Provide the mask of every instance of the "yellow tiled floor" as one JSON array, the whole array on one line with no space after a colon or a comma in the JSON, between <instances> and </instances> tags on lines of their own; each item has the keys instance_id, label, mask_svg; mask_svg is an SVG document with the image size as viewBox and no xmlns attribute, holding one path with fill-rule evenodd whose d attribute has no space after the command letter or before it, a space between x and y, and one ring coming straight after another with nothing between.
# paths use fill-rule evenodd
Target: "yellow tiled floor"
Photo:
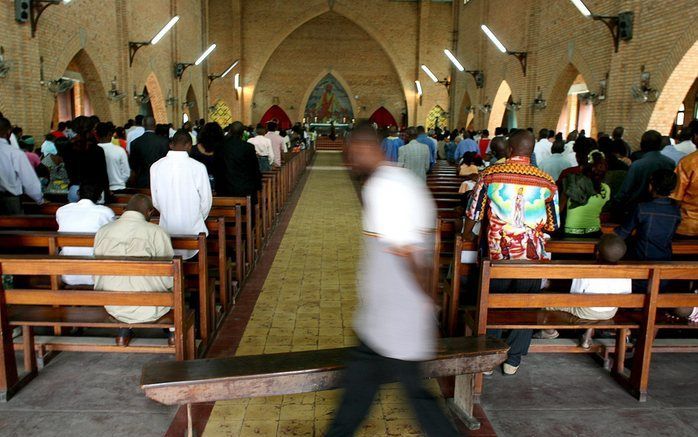
<instances>
[{"instance_id":1,"label":"yellow tiled floor","mask_svg":"<svg viewBox=\"0 0 698 437\"><path fill-rule=\"evenodd\" d=\"M340 154L319 153L314 166L324 168L312 170L282 241L237 351L237 355L244 355L320 349L354 345L356 341L352 329L352 317L356 304L356 266L360 250L361 206L347 172L341 169ZM205 437L230 436L321 436L331 420L341 394L340 389L307 394L218 402L214 407L204 433ZM382 390L358 436L409 435L421 435L398 386L391 385ZM324 170L334 165L335 170Z\"/></svg>"}]
</instances>

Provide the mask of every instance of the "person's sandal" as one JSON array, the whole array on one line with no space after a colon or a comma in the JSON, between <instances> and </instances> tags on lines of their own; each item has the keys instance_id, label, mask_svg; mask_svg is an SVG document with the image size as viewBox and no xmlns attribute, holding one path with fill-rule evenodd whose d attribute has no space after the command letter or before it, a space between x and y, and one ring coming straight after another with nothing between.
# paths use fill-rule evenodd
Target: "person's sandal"
<instances>
[{"instance_id":1,"label":"person's sandal","mask_svg":"<svg viewBox=\"0 0 698 437\"><path fill-rule=\"evenodd\" d=\"M537 339L543 339L550 340L555 339L559 337L559 333L558 331L553 329L554 330L541 330L535 333L533 337Z\"/></svg>"},{"instance_id":2,"label":"person's sandal","mask_svg":"<svg viewBox=\"0 0 698 437\"><path fill-rule=\"evenodd\" d=\"M589 337L589 338L582 336L581 340L580 341L580 347L587 350L590 349L593 344L593 338Z\"/></svg>"}]
</instances>

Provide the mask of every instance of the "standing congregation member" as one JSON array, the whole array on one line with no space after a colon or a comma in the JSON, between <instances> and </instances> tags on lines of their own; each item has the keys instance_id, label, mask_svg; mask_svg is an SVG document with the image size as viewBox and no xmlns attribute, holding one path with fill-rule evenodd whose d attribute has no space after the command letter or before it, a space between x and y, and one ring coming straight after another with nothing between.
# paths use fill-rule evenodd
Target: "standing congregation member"
<instances>
[{"instance_id":1,"label":"standing congregation member","mask_svg":"<svg viewBox=\"0 0 698 437\"><path fill-rule=\"evenodd\" d=\"M101 187L89 184L85 184L80 187L79 193L80 199L77 203L69 203L59 208L56 212L56 219L59 233L95 233L103 226L114 221L115 215L111 208L96 203L104 196ZM62 277L64 283L71 285L94 285L93 276L83 275L66 275ZM93 256L93 248L87 247L63 247L59 255L78 256Z\"/></svg>"},{"instance_id":2,"label":"standing congregation member","mask_svg":"<svg viewBox=\"0 0 698 437\"><path fill-rule=\"evenodd\" d=\"M217 167L216 179L217 183L217 194L224 196L243 197L250 196L255 204L257 203L257 193L262 187L262 176L254 145L242 139L244 127L241 122L235 121L230 128L230 135L222 145L215 152Z\"/></svg>"},{"instance_id":3,"label":"standing congregation member","mask_svg":"<svg viewBox=\"0 0 698 437\"><path fill-rule=\"evenodd\" d=\"M698 119L695 119L690 122L689 126L683 129L679 138L681 141L676 145L676 149L681 152L686 154L690 154L696 151L698 144Z\"/></svg>"},{"instance_id":4,"label":"standing congregation member","mask_svg":"<svg viewBox=\"0 0 698 437\"><path fill-rule=\"evenodd\" d=\"M222 127L216 122L209 122L204 125L198 135L198 144L192 147L190 157L201 163L206 167L212 189L215 189L215 158L214 154L216 147L225 141L225 137Z\"/></svg>"},{"instance_id":5,"label":"standing congregation member","mask_svg":"<svg viewBox=\"0 0 698 437\"><path fill-rule=\"evenodd\" d=\"M259 164L260 171L264 172L266 171L270 171L275 158L272 142L266 135L267 131L261 124L256 127L256 135L246 141L254 146Z\"/></svg>"},{"instance_id":6,"label":"standing congregation member","mask_svg":"<svg viewBox=\"0 0 698 437\"><path fill-rule=\"evenodd\" d=\"M694 237L698 235L698 150L688 155L680 161L676 169L676 173L678 180L677 186L671 197L679 203L681 214L681 223L677 231L680 235Z\"/></svg>"},{"instance_id":7,"label":"standing congregation member","mask_svg":"<svg viewBox=\"0 0 698 437\"><path fill-rule=\"evenodd\" d=\"M557 139L552 146L550 155L539 162L539 168L551 176L554 180L558 180L562 172L570 167L569 162L563 155L565 145L563 141Z\"/></svg>"},{"instance_id":8,"label":"standing congregation member","mask_svg":"<svg viewBox=\"0 0 698 437\"><path fill-rule=\"evenodd\" d=\"M551 149L554 141L555 136L555 132L551 130L545 129L541 129L539 133L538 140L534 147L534 154L536 157L536 161L540 166L552 153Z\"/></svg>"},{"instance_id":9,"label":"standing congregation member","mask_svg":"<svg viewBox=\"0 0 698 437\"><path fill-rule=\"evenodd\" d=\"M481 157L484 157L490 148L490 144L491 140L489 137L489 130L485 129L483 129L481 133L480 139L478 141L478 145L479 153Z\"/></svg>"},{"instance_id":10,"label":"standing congregation member","mask_svg":"<svg viewBox=\"0 0 698 437\"><path fill-rule=\"evenodd\" d=\"M499 164L505 162L509 155L509 149L506 138L502 136L495 136L490 143L489 161L490 165Z\"/></svg>"},{"instance_id":11,"label":"standing congregation member","mask_svg":"<svg viewBox=\"0 0 698 437\"><path fill-rule=\"evenodd\" d=\"M0 215L18 215L23 213L20 196L26 194L39 204L43 203L43 196L40 182L35 171L26 155L21 149L13 147L9 141L12 126L8 119L0 117Z\"/></svg>"},{"instance_id":12,"label":"standing congregation member","mask_svg":"<svg viewBox=\"0 0 698 437\"><path fill-rule=\"evenodd\" d=\"M126 133L127 151L131 154L131 148L132 142L136 140L146 132L148 131L148 125L144 126L145 117L142 115L137 115L133 126L127 129ZM155 124L154 123L154 118L153 121L152 130L154 131Z\"/></svg>"},{"instance_id":13,"label":"standing congregation member","mask_svg":"<svg viewBox=\"0 0 698 437\"><path fill-rule=\"evenodd\" d=\"M526 130L520 130L509 137L510 158L502 164L490 166L481 173L480 178L474 189L466 214L467 219L463 235L474 237L472 231L476 223L487 218L488 224L486 234L488 255L491 260L541 260L550 258L544 247L546 235L543 231L553 232L559 225L559 216L557 190L555 183L551 177L531 164L530 159L534 145L534 136ZM507 341L510 346L508 358L503 367L504 374L515 375L521 361L521 356L527 353L532 337L532 330L511 330ZM541 290L541 280L513 280L497 279L491 281L490 288L493 293L514 290L521 293L535 293Z\"/></svg>"},{"instance_id":14,"label":"standing congregation member","mask_svg":"<svg viewBox=\"0 0 698 437\"><path fill-rule=\"evenodd\" d=\"M437 151L437 141L427 135L424 126L417 126L417 134L416 141L417 141L428 146L430 153L430 165L432 166L436 163Z\"/></svg>"},{"instance_id":15,"label":"standing congregation member","mask_svg":"<svg viewBox=\"0 0 698 437\"><path fill-rule=\"evenodd\" d=\"M588 154L588 161L583 167L582 173L568 175L563 181L563 189L560 199L561 207L567 211L564 230L566 235L597 237L601 232L600 214L605 204L610 200L611 194L610 187L604 182L608 166L604 154L596 149Z\"/></svg>"},{"instance_id":16,"label":"standing congregation member","mask_svg":"<svg viewBox=\"0 0 698 437\"><path fill-rule=\"evenodd\" d=\"M422 180L426 182L426 175L430 168L430 153L429 146L417 141L417 130L413 127L409 127L405 133L408 143L399 149L398 154L398 162L400 166L410 170Z\"/></svg>"},{"instance_id":17,"label":"standing congregation member","mask_svg":"<svg viewBox=\"0 0 698 437\"><path fill-rule=\"evenodd\" d=\"M455 158L456 162L460 160L463 156L467 152L479 153L479 149L476 142L472 138L469 133L466 132L464 135L464 139L458 143L455 153Z\"/></svg>"},{"instance_id":18,"label":"standing congregation member","mask_svg":"<svg viewBox=\"0 0 698 437\"><path fill-rule=\"evenodd\" d=\"M76 135L65 149L63 158L70 181L68 195L68 202L77 202L79 198L79 187L83 184L95 185L101 188L105 196L109 193L109 180L104 150L97 145L93 131L96 124L93 119L83 116L78 116L73 123ZM104 202L104 198L100 202Z\"/></svg>"},{"instance_id":19,"label":"standing congregation member","mask_svg":"<svg viewBox=\"0 0 698 437\"><path fill-rule=\"evenodd\" d=\"M187 131L179 130L172 139L171 149L166 156L153 164L150 170L150 177L152 201L154 206L160 213L160 226L171 235L196 235L202 232L209 234L205 222L212 205L212 193L207 170L203 164L189 157L189 153L192 147L191 137ZM188 259L196 255L197 251L182 250L176 253L184 258Z\"/></svg>"},{"instance_id":20,"label":"standing congregation member","mask_svg":"<svg viewBox=\"0 0 698 437\"><path fill-rule=\"evenodd\" d=\"M354 171L368 178L362 192L364 207L364 248L359 281L360 304L353 323L360 344L352 350L344 377L344 394L336 415L326 435L330 437L351 437L367 414L381 385L397 379L405 390L415 414L426 435L433 437L448 437L459 435L432 395L424 386L420 363L434 357L436 351L437 329L435 318L435 306L426 288L436 221L435 206L429 191L420 180L407 170L386 164L377 135L369 125L362 125L353 131L349 140L348 159Z\"/></svg>"},{"instance_id":21,"label":"standing congregation member","mask_svg":"<svg viewBox=\"0 0 698 437\"><path fill-rule=\"evenodd\" d=\"M166 231L158 225L149 222L154 210L150 198L137 193L131 198L123 214L119 219L100 228L95 236L94 251L95 256L122 257L172 258L174 254L170 238ZM174 285L171 277L144 276L95 276L95 290L118 291L170 291ZM159 319L170 311L171 307L145 306L105 306L106 311L114 318L124 323L133 324L152 322ZM133 334L131 330L121 328L115 343L120 346L127 346ZM168 342L173 345L174 339L170 332Z\"/></svg>"},{"instance_id":22,"label":"standing congregation member","mask_svg":"<svg viewBox=\"0 0 698 437\"><path fill-rule=\"evenodd\" d=\"M157 161L167 155L169 148L169 140L160 136L155 133L156 126L154 117L148 116L143 121L145 132L136 139L130 146L129 157L130 166L133 172L131 181L131 185L136 188L148 188L150 185L150 167Z\"/></svg>"},{"instance_id":23,"label":"standing congregation member","mask_svg":"<svg viewBox=\"0 0 698 437\"><path fill-rule=\"evenodd\" d=\"M119 145L112 143L113 127L112 123L99 123L95 130L98 144L104 151L109 182L109 189L113 192L124 190L131 173L126 151Z\"/></svg>"},{"instance_id":24,"label":"standing congregation member","mask_svg":"<svg viewBox=\"0 0 698 437\"><path fill-rule=\"evenodd\" d=\"M274 156L273 162L275 167L280 167L282 163L282 157L283 153L284 141L277 130L277 123L273 122L269 122L267 125L267 133L264 135L271 140L272 144L272 149Z\"/></svg>"},{"instance_id":25,"label":"standing congregation member","mask_svg":"<svg viewBox=\"0 0 698 437\"><path fill-rule=\"evenodd\" d=\"M398 153L400 148L406 144L403 141L398 135L397 128L394 126L390 126L388 130L388 135L382 142L381 146L385 155L387 160L393 162L398 162Z\"/></svg>"}]
</instances>

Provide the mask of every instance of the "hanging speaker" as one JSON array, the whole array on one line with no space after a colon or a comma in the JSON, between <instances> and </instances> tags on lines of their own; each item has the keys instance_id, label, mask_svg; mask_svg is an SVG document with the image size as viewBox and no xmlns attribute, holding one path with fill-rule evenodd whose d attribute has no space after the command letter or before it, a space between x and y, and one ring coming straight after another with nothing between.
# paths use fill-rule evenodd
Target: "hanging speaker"
<instances>
[{"instance_id":1,"label":"hanging speaker","mask_svg":"<svg viewBox=\"0 0 698 437\"><path fill-rule=\"evenodd\" d=\"M30 0L15 0L15 17L16 21L20 23L24 23L28 22L30 18L30 14L31 2Z\"/></svg>"},{"instance_id":2,"label":"hanging speaker","mask_svg":"<svg viewBox=\"0 0 698 437\"><path fill-rule=\"evenodd\" d=\"M631 40L633 36L633 30L634 12L621 12L618 17L619 35L619 39L626 41Z\"/></svg>"}]
</instances>

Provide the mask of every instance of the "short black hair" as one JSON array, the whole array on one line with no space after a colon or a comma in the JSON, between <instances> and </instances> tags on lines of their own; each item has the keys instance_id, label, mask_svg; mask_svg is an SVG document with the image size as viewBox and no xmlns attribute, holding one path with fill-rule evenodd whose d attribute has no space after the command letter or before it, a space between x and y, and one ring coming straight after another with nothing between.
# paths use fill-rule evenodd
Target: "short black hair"
<instances>
[{"instance_id":1,"label":"short black hair","mask_svg":"<svg viewBox=\"0 0 698 437\"><path fill-rule=\"evenodd\" d=\"M650 177L650 183L655 194L662 196L669 196L675 188L677 184L677 176L673 171L666 169L661 169L652 173Z\"/></svg>"},{"instance_id":2,"label":"short black hair","mask_svg":"<svg viewBox=\"0 0 698 437\"><path fill-rule=\"evenodd\" d=\"M648 152L653 151L657 151L661 150L662 146L662 137L660 133L655 130L648 130L642 135L640 147L641 151Z\"/></svg>"},{"instance_id":3,"label":"short black hair","mask_svg":"<svg viewBox=\"0 0 698 437\"><path fill-rule=\"evenodd\" d=\"M273 132L277 130L277 123L276 123L272 121L267 123L267 130Z\"/></svg>"},{"instance_id":4,"label":"short black hair","mask_svg":"<svg viewBox=\"0 0 698 437\"><path fill-rule=\"evenodd\" d=\"M95 132L98 139L104 138L112 135L114 131L114 127L111 123L99 122L95 128Z\"/></svg>"},{"instance_id":5,"label":"short black hair","mask_svg":"<svg viewBox=\"0 0 698 437\"><path fill-rule=\"evenodd\" d=\"M424 126L421 126L421 125L417 127L417 133L420 134L421 134L426 132Z\"/></svg>"},{"instance_id":6,"label":"short black hair","mask_svg":"<svg viewBox=\"0 0 698 437\"><path fill-rule=\"evenodd\" d=\"M174 135L171 140L172 144L176 145L181 144L192 143L193 141L191 136L188 131L187 131L183 129L179 129Z\"/></svg>"},{"instance_id":7,"label":"short black hair","mask_svg":"<svg viewBox=\"0 0 698 437\"><path fill-rule=\"evenodd\" d=\"M2 138L8 135L11 131L12 127L11 122L7 118L1 117L0 118L0 138Z\"/></svg>"},{"instance_id":8,"label":"short black hair","mask_svg":"<svg viewBox=\"0 0 698 437\"><path fill-rule=\"evenodd\" d=\"M100 200L103 192L102 188L101 188L94 184L84 183L80 185L79 191L79 195L81 199L88 199L95 203Z\"/></svg>"}]
</instances>

